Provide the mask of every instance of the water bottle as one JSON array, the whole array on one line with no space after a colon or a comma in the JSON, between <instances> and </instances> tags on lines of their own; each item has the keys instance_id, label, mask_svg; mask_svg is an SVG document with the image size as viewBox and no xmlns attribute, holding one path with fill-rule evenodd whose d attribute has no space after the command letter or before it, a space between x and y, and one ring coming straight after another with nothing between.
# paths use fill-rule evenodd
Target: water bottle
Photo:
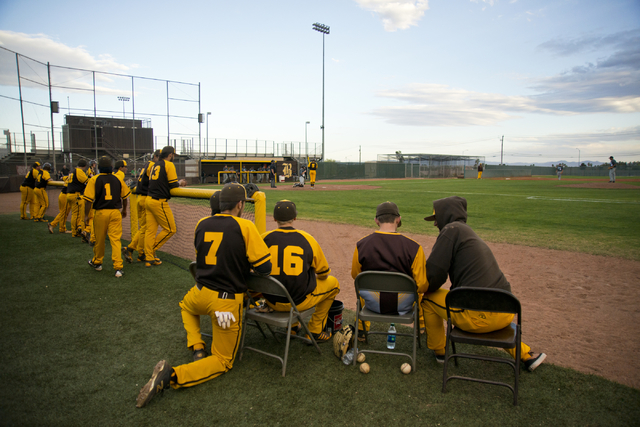
<instances>
[{"instance_id":1,"label":"water bottle","mask_svg":"<svg viewBox=\"0 0 640 427\"><path fill-rule=\"evenodd\" d=\"M392 322L388 331L387 342L387 348L390 349L395 349L396 339L396 331L395 324L393 323Z\"/></svg>"},{"instance_id":2,"label":"water bottle","mask_svg":"<svg viewBox=\"0 0 640 427\"><path fill-rule=\"evenodd\" d=\"M354 362L353 361L355 354L355 350L352 348L346 352L342 358L342 362L346 365L350 365Z\"/></svg>"}]
</instances>

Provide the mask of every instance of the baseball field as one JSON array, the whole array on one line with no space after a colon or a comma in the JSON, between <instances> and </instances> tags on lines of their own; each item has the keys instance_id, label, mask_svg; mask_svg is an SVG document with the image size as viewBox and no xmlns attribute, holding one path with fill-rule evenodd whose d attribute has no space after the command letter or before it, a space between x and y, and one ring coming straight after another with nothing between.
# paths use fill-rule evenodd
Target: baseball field
<instances>
[{"instance_id":1,"label":"baseball field","mask_svg":"<svg viewBox=\"0 0 640 427\"><path fill-rule=\"evenodd\" d=\"M640 179L628 178L607 187L606 178L556 181L552 177L526 180L407 180L319 182L314 190L281 184L277 189L260 188L266 193L269 213L278 199L295 200L300 216L295 225L316 237L343 289L337 298L345 303L345 321L353 322L354 296L350 268L355 241L374 230L375 205L388 200L396 202L403 218L400 230L422 244L428 257L438 231L421 218L431 213L433 200L455 194L468 199L469 224L489 244L523 307L523 339L535 351L548 353L547 361L533 373L521 373L519 407L513 407L508 389L455 381L441 394L442 368L422 345L416 371L407 376L399 372L403 358L369 355L370 373L365 375L335 359L329 344L323 344L321 356L303 344L292 342L286 378L281 377L277 361L249 351L227 374L195 388L167 391L144 409L135 409L135 397L161 358L177 365L191 361L177 303L193 284L189 273L170 263L151 269L139 264L125 265L125 277L117 280L108 267L98 274L85 265L92 249L67 235L49 234L44 224L18 220L19 194L0 195L0 260L2 347L0 425L297 425L303 423L310 425L637 425L640 418L640 318L638 286L640 279ZM509 381L512 375L506 367L491 367L465 360L457 372ZM247 342L273 350L281 348L271 339L265 341L254 328L249 328ZM398 350L409 349L409 341L398 338ZM383 337L368 346L384 346ZM384 331L389 325L375 325Z\"/></svg>"}]
</instances>

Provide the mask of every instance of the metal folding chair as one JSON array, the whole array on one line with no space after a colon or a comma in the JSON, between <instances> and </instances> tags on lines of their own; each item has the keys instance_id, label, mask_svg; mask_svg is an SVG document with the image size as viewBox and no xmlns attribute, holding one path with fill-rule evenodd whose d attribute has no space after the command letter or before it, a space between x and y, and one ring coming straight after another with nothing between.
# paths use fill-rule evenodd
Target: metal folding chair
<instances>
[{"instance_id":1,"label":"metal folding chair","mask_svg":"<svg viewBox=\"0 0 640 427\"><path fill-rule=\"evenodd\" d=\"M359 274L355 280L357 306L356 315L356 328L360 321L407 324L413 324L412 333L396 333L395 336L408 336L413 337L413 355L392 351L366 350L358 350L358 339L354 340L355 357L353 362L355 366L358 353L375 353L410 357L413 372L416 368L416 345L420 346L419 333L419 300L416 283L411 277L403 273L378 271L367 271ZM405 315L393 314L382 314L371 311L365 307L361 307L360 296L360 291L402 293L414 294L414 304L411 311ZM365 331L365 341L368 341L368 335L379 334L387 335L388 332L380 331Z\"/></svg>"},{"instance_id":2,"label":"metal folding chair","mask_svg":"<svg viewBox=\"0 0 640 427\"><path fill-rule=\"evenodd\" d=\"M301 312L297 308L285 286L281 284L278 280L270 276L260 276L256 274L251 274L247 284L249 291L281 297L285 297L291 305L289 312L278 312L274 311L268 313L258 312L256 308L247 308L244 318L245 325L248 320L265 323L271 332L275 339L279 342L276 335L278 333L286 335L286 339L284 357L252 347L245 346L246 330L247 329L243 328L239 358L241 360L245 349L250 350L278 359L282 365L282 376L286 376L286 370L291 337L295 338L314 345L319 354L320 348L307 327L307 323L309 319L315 311L315 307ZM291 331L292 325L298 321L309 338L303 336L298 334L292 336ZM269 325L285 328L287 333L278 332L274 332Z\"/></svg>"},{"instance_id":3,"label":"metal folding chair","mask_svg":"<svg viewBox=\"0 0 640 427\"><path fill-rule=\"evenodd\" d=\"M447 333L442 392L446 392L446 385L449 380L458 379L508 387L513 393L514 405L517 405L521 349L521 308L519 300L509 292L500 289L478 288L456 288L448 293L445 300L447 313ZM502 329L488 333L470 333L453 326L450 311L455 309L502 313L509 313L517 315L517 321ZM458 358L466 358L507 364L513 368L515 377L514 386L503 382L460 376L448 376L449 359L453 358L456 366L458 366ZM503 349L516 348L516 359L496 357L467 353L457 353L455 345L457 343L503 348Z\"/></svg>"}]
</instances>

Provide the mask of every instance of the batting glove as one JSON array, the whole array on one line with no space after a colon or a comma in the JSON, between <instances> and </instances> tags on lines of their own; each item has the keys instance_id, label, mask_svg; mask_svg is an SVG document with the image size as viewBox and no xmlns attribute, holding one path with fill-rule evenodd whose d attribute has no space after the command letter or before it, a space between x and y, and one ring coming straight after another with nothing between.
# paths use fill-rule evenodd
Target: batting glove
<instances>
[{"instance_id":1,"label":"batting glove","mask_svg":"<svg viewBox=\"0 0 640 427\"><path fill-rule=\"evenodd\" d=\"M231 324L231 323L236 321L235 317L234 316L231 312L222 312L216 311L215 313L218 323L219 326L223 329L224 329L228 328Z\"/></svg>"}]
</instances>

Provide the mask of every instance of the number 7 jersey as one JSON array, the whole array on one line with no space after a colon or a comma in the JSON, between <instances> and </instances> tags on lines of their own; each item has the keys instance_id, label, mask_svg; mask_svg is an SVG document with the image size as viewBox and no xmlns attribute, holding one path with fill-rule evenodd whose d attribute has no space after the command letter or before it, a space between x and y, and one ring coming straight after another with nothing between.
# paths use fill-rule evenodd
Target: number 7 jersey
<instances>
[{"instance_id":1,"label":"number 7 jersey","mask_svg":"<svg viewBox=\"0 0 640 427\"><path fill-rule=\"evenodd\" d=\"M217 214L217 215L201 219L196 226L194 239L197 266L196 271L196 282L201 285L213 290L235 294L247 291L246 284L250 271L270 261L270 252L252 221L225 214Z\"/></svg>"}]
</instances>

